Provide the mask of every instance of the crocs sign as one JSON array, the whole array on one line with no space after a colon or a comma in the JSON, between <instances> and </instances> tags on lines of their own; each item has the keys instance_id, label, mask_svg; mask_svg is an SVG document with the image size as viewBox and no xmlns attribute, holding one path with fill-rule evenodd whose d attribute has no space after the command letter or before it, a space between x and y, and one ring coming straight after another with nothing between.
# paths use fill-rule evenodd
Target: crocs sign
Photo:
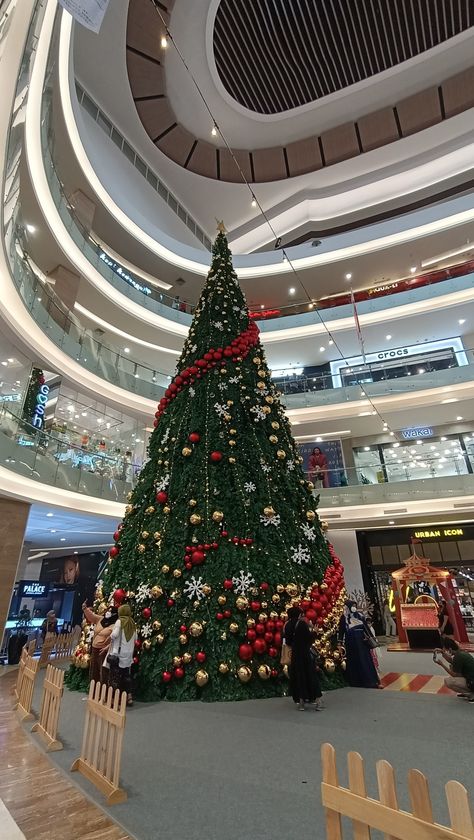
<instances>
[{"instance_id":1,"label":"crocs sign","mask_svg":"<svg viewBox=\"0 0 474 840\"><path fill-rule=\"evenodd\" d=\"M32 418L32 425L40 430L43 427L44 421L45 406L48 400L49 391L50 391L49 385L43 384L39 389L36 399L35 409Z\"/></svg>"}]
</instances>

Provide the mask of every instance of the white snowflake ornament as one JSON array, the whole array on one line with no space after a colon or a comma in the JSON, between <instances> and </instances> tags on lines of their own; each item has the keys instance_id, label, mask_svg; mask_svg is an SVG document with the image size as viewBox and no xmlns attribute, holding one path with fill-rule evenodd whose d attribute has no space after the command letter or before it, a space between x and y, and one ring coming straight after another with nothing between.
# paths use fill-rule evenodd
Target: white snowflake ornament
<instances>
[{"instance_id":1,"label":"white snowflake ornament","mask_svg":"<svg viewBox=\"0 0 474 840\"><path fill-rule=\"evenodd\" d=\"M296 548L292 546L290 550L293 552L291 557L292 561L300 565L306 564L310 562L310 553L309 549L299 544Z\"/></svg>"},{"instance_id":2,"label":"white snowflake ornament","mask_svg":"<svg viewBox=\"0 0 474 840\"><path fill-rule=\"evenodd\" d=\"M260 522L264 524L265 528L271 525L275 527L279 527L281 520L280 514L275 514L269 517L264 515L260 515Z\"/></svg>"},{"instance_id":3,"label":"white snowflake ornament","mask_svg":"<svg viewBox=\"0 0 474 840\"><path fill-rule=\"evenodd\" d=\"M140 633L142 637L146 639L147 638L152 635L152 625L148 622L142 626L140 630Z\"/></svg>"},{"instance_id":4,"label":"white snowflake ornament","mask_svg":"<svg viewBox=\"0 0 474 840\"><path fill-rule=\"evenodd\" d=\"M306 523L304 523L302 527L302 531L304 535L308 541L313 542L316 540L316 533L314 527Z\"/></svg>"},{"instance_id":5,"label":"white snowflake ornament","mask_svg":"<svg viewBox=\"0 0 474 840\"><path fill-rule=\"evenodd\" d=\"M247 482L245 483L244 484L244 489L247 493L251 493L255 491L256 489L256 485L252 482Z\"/></svg>"},{"instance_id":6,"label":"white snowflake ornament","mask_svg":"<svg viewBox=\"0 0 474 840\"><path fill-rule=\"evenodd\" d=\"M234 576L232 580L234 587L235 592L243 595L254 585L255 581L252 575L248 572L241 570L238 576Z\"/></svg>"},{"instance_id":7,"label":"white snowflake ornament","mask_svg":"<svg viewBox=\"0 0 474 840\"><path fill-rule=\"evenodd\" d=\"M193 575L186 583L183 589L183 593L186 594L189 599L196 599L199 601L205 597L205 593L204 589L205 585L202 581L202 577L197 578Z\"/></svg>"},{"instance_id":8,"label":"white snowflake ornament","mask_svg":"<svg viewBox=\"0 0 474 840\"><path fill-rule=\"evenodd\" d=\"M149 587L145 584L140 584L136 590L135 599L137 603L141 603L150 597L150 591Z\"/></svg>"}]
</instances>

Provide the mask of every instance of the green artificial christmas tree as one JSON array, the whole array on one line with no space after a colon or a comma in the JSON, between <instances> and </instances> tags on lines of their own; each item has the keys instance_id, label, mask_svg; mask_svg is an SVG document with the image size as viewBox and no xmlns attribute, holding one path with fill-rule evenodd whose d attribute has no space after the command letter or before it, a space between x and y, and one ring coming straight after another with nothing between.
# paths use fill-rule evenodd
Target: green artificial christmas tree
<instances>
[{"instance_id":1,"label":"green artificial christmas tree","mask_svg":"<svg viewBox=\"0 0 474 840\"><path fill-rule=\"evenodd\" d=\"M233 267L223 224L213 247L212 264L174 378L159 403L146 463L129 498L124 520L116 534L100 598L121 600L126 593L133 608L139 631L135 660L138 693L143 699L202 700L228 700L281 695L287 690L286 673L280 662L283 623L288 605L299 602L320 632L316 645L330 674L340 656L331 640L339 623L344 594L343 571L338 558L332 557L320 527L312 485L305 480L297 448L266 363L256 324L251 319Z\"/></svg>"}]
</instances>

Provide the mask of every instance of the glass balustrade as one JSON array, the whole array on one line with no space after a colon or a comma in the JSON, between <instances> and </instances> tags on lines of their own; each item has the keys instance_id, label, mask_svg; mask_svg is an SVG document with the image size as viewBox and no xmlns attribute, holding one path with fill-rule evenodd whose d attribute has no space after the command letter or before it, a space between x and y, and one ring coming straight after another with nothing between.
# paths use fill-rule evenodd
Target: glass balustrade
<instances>
[{"instance_id":1,"label":"glass balustrade","mask_svg":"<svg viewBox=\"0 0 474 840\"><path fill-rule=\"evenodd\" d=\"M2 406L0 410L0 465L20 475L38 482L58 487L64 490L124 503L127 495L133 487L138 466L125 456L115 457L76 446L56 435L37 429L26 421Z\"/></svg>"}]
</instances>

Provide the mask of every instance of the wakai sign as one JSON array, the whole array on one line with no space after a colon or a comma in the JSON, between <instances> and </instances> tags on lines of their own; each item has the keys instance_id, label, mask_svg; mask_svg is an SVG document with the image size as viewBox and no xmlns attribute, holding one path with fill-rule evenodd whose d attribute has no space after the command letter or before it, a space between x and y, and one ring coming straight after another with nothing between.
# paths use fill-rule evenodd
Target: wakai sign
<instances>
[{"instance_id":1,"label":"wakai sign","mask_svg":"<svg viewBox=\"0 0 474 840\"><path fill-rule=\"evenodd\" d=\"M401 430L402 437L406 440L408 440L433 437L434 434L433 427L424 426L422 427L412 427L406 428Z\"/></svg>"}]
</instances>

